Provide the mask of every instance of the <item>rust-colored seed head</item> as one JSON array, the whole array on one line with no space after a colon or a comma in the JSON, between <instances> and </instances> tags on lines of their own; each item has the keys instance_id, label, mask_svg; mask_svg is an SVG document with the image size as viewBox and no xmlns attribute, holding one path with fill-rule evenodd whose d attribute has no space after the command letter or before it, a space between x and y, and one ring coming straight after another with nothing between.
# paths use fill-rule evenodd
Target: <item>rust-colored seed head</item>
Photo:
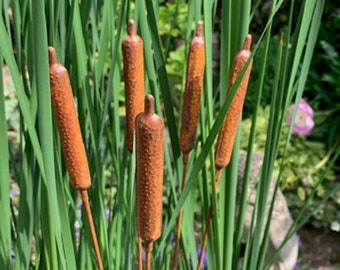
<instances>
[{"instance_id":1,"label":"rust-colored seed head","mask_svg":"<svg viewBox=\"0 0 340 270\"><path fill-rule=\"evenodd\" d=\"M78 120L75 106L71 87L68 73L65 67L58 62L56 53L54 47L49 47L48 49L50 65L50 83L52 104L56 121L58 126L63 153L68 172L69 172L71 183L74 188L81 190L87 190L91 185L91 179L84 145Z\"/></svg>"},{"instance_id":2,"label":"rust-colored seed head","mask_svg":"<svg viewBox=\"0 0 340 270\"><path fill-rule=\"evenodd\" d=\"M136 119L136 151L137 191L137 210L138 232L139 236L147 243L151 243L159 238L161 234L162 224L162 203L163 181L163 135L164 129L162 120L155 114L154 107L154 99L152 95L147 95L145 98L145 111L139 114Z\"/></svg>"},{"instance_id":3,"label":"rust-colored seed head","mask_svg":"<svg viewBox=\"0 0 340 270\"><path fill-rule=\"evenodd\" d=\"M238 88L236 92L226 116L224 123L219 133L218 139L216 147L215 158L215 166L217 170L217 180L219 179L220 171L229 164L232 152L237 129L239 122L243 106L245 96L251 71L252 65L252 59L250 62ZM243 48L236 56L234 59L228 88L228 92L234 84L239 76L243 68L246 64L251 55L251 50L250 52L252 36L251 35L247 35Z\"/></svg>"},{"instance_id":4,"label":"rust-colored seed head","mask_svg":"<svg viewBox=\"0 0 340 270\"><path fill-rule=\"evenodd\" d=\"M196 34L192 41L190 45L188 61L187 68L186 83L183 102L182 115L181 127L180 136L180 146L181 150L184 154L188 154L194 147L197 127L198 118L200 107L200 101L201 93L203 82L205 62L205 47L203 35L203 22L199 21L197 25Z\"/></svg>"},{"instance_id":5,"label":"rust-colored seed head","mask_svg":"<svg viewBox=\"0 0 340 270\"><path fill-rule=\"evenodd\" d=\"M144 107L144 69L143 48L143 44L142 40L136 33L134 22L131 18L128 25L128 35L123 41L122 46L124 65L124 73L126 109L126 137L128 150L132 153L133 147L133 140L135 128L135 119L138 114L143 111Z\"/></svg>"}]
</instances>

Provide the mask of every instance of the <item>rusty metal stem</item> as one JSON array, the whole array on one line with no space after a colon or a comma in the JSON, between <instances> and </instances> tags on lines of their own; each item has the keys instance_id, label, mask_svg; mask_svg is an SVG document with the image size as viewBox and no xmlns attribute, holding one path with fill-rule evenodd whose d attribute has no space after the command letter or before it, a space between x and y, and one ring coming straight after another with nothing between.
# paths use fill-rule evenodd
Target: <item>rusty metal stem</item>
<instances>
[{"instance_id":1,"label":"rusty metal stem","mask_svg":"<svg viewBox=\"0 0 340 270\"><path fill-rule=\"evenodd\" d=\"M213 208L212 203L211 203L209 208L207 217L206 218L206 226L205 230L201 247L201 250L197 267L197 270L200 270L202 267L204 255L207 243L208 235L210 227L210 224L212 216Z\"/></svg>"},{"instance_id":2,"label":"rusty metal stem","mask_svg":"<svg viewBox=\"0 0 340 270\"><path fill-rule=\"evenodd\" d=\"M143 269L142 260L142 241L141 237L138 236L138 270L142 270Z\"/></svg>"},{"instance_id":3,"label":"rusty metal stem","mask_svg":"<svg viewBox=\"0 0 340 270\"><path fill-rule=\"evenodd\" d=\"M90 207L88 194L87 190L80 190L81 198L84 205L88 220L90 231L93 242L93 246L95 251L97 263L98 265L98 269L103 270L103 265L100 253L99 245L98 242L94 225L91 209Z\"/></svg>"},{"instance_id":4,"label":"rusty metal stem","mask_svg":"<svg viewBox=\"0 0 340 270\"><path fill-rule=\"evenodd\" d=\"M181 231L181 227L183 216L183 207L182 207L179 212L177 220L177 225L176 236L174 252L173 258L173 262L172 269L175 270L177 269L177 262L179 246ZM182 177L181 192L184 188L186 180L186 176L188 160L188 153L183 153L183 173Z\"/></svg>"}]
</instances>

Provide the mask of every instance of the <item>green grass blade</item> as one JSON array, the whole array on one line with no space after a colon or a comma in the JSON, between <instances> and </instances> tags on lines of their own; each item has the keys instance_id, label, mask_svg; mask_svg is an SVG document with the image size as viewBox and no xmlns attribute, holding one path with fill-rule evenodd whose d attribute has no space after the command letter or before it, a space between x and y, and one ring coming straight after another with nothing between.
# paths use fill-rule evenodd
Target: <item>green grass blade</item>
<instances>
[{"instance_id":1,"label":"green grass blade","mask_svg":"<svg viewBox=\"0 0 340 270\"><path fill-rule=\"evenodd\" d=\"M58 205L58 200L56 191L54 159L53 146L53 142L51 102L49 88L49 69L47 47L47 31L45 23L45 18L44 1L37 0L32 3L32 15L34 18L32 27L36 30L33 32L34 48L34 60L35 70L34 77L38 98L38 113L39 135L44 162L46 176L42 190L42 199L47 202L47 207L44 207L45 213L42 214L42 234L45 236L48 260L51 264L46 266L54 269L59 267L57 245L63 252L62 245ZM65 255L61 252L62 256L61 265L63 269L67 268L62 257Z\"/></svg>"},{"instance_id":2,"label":"green grass blade","mask_svg":"<svg viewBox=\"0 0 340 270\"><path fill-rule=\"evenodd\" d=\"M205 128L211 129L213 122L214 100L215 91L213 84L214 79L213 68L213 49L214 45L213 40L214 19L216 15L217 1L204 1L203 5L204 30L206 53L205 82L202 102L206 108L204 111L202 108L200 116L202 120L207 119L202 121L201 130L202 142L206 141L208 132ZM221 264L221 241L216 241L212 244L209 240L207 249L209 265L209 269L219 269ZM206 171L206 175L203 183L204 191L203 197L205 198L202 213L204 217L201 223L205 223L205 217L208 213L208 209L211 202L209 198L209 183L214 182L210 180L214 178L214 170L212 166L206 165L203 172ZM212 228L217 228L214 230L210 230L210 234L208 239L221 239L220 235L217 216L215 211L212 222ZM214 190L215 185L212 183L213 197L213 204L214 210L217 210L216 205L216 193ZM211 147L209 155L209 161L206 163L214 164L214 153ZM222 25L222 29L224 29L224 25ZM223 100L223 96L219 97Z\"/></svg>"},{"instance_id":3,"label":"green grass blade","mask_svg":"<svg viewBox=\"0 0 340 270\"><path fill-rule=\"evenodd\" d=\"M280 75L280 70L282 55L282 44L280 44L280 50L278 54L277 64L277 68L274 81L272 100L271 112L268 125L267 136L268 140L266 144L265 153L261 175L261 180L259 184L258 192L256 198L259 202L258 207L253 211L257 212L255 229L254 230L254 240L252 248L252 253L250 261L252 262L252 269L257 269L255 263L255 261L257 265L261 259L262 254L260 251L261 243L264 236L262 234L263 226L265 218L265 211L267 203L268 196L270 183L272 175L274 160L276 156L277 148L277 140L279 132L280 126L278 119L279 119L280 107L280 96L278 92L278 87Z\"/></svg>"},{"instance_id":4,"label":"green grass blade","mask_svg":"<svg viewBox=\"0 0 340 270\"><path fill-rule=\"evenodd\" d=\"M233 153L231 161L226 170L226 177L220 181L224 181L225 196L225 200L224 209L222 208L223 213L224 211L224 219L223 223L224 227L224 232L223 255L223 269L232 269L233 258L234 248L234 236L235 222L236 200L237 187L238 173L238 161L240 138L240 129L239 127L235 140Z\"/></svg>"},{"instance_id":5,"label":"green grass blade","mask_svg":"<svg viewBox=\"0 0 340 270\"><path fill-rule=\"evenodd\" d=\"M148 24L150 28L151 39L154 52L155 70L158 76L158 81L163 97L164 106L166 119L167 121L166 123L168 127L171 141L172 151L175 160L180 156L179 143L177 128L173 110L173 104L169 86L168 78L166 73L164 56L160 39L157 33L158 33L157 19L155 15L155 11L154 2L149 3L145 3L147 14L147 18ZM145 16L144 12L140 13Z\"/></svg>"},{"instance_id":6,"label":"green grass blade","mask_svg":"<svg viewBox=\"0 0 340 270\"><path fill-rule=\"evenodd\" d=\"M34 162L29 163L28 159L24 154L21 169L22 173L21 178L19 183L20 187L19 207L18 212L16 232L18 236L16 240L15 247L15 261L16 259L15 269L29 269L29 265L31 257L32 239L33 238L34 226L35 208L38 195L38 190L37 186L41 184L40 182L36 181L36 183L33 182L33 178ZM30 143L27 143L25 151L28 155L27 156L33 157ZM40 243L39 238L37 238L37 243ZM29 155L30 151L32 153ZM38 223L40 222L36 221Z\"/></svg>"},{"instance_id":7,"label":"green grass blade","mask_svg":"<svg viewBox=\"0 0 340 270\"><path fill-rule=\"evenodd\" d=\"M32 143L38 163L43 175L45 175L42 154L38 138L37 133L34 127L34 119L31 118L31 112L28 99L25 93L22 82L20 79L21 77L19 70L14 57L14 53L12 49L9 36L6 30L5 25L2 18L0 21L0 34L2 37L0 43L0 52L7 64L9 68L14 85L20 108L23 117L32 141Z\"/></svg>"},{"instance_id":8,"label":"green grass blade","mask_svg":"<svg viewBox=\"0 0 340 270\"><path fill-rule=\"evenodd\" d=\"M312 18L314 8L317 1L313 0L305 1L301 10L302 13L300 22L296 28L296 31L292 40L292 46L294 49L291 60L291 72L288 78L288 82L287 87L288 87L288 91L292 91L292 89L298 70L303 51L310 26Z\"/></svg>"},{"instance_id":9,"label":"green grass blade","mask_svg":"<svg viewBox=\"0 0 340 270\"><path fill-rule=\"evenodd\" d=\"M0 243L1 247L0 254L0 268L5 269L10 269L11 261L11 245L10 222L10 197L9 178L10 180L9 171L9 154L8 149L7 128L5 106L5 96L3 76L3 60L0 56L0 140L2 143L2 150L0 156L0 179L2 179L0 182L0 207L2 214L2 218L0 229Z\"/></svg>"},{"instance_id":10,"label":"green grass blade","mask_svg":"<svg viewBox=\"0 0 340 270\"><path fill-rule=\"evenodd\" d=\"M233 262L233 268L236 268L238 263L240 251L242 243L242 239L244 228L245 215L247 206L247 192L249 184L250 178L251 166L252 154L254 150L255 140L255 134L257 122L257 115L260 104L266 71L268 54L270 41L271 24L270 24L264 38L264 46L263 51L264 51L261 65L260 70L260 77L257 83L256 88L256 93L254 110L252 118L252 122L247 152L247 157L244 175L243 178L243 185L239 207L239 211L237 220L235 242L235 248Z\"/></svg>"}]
</instances>

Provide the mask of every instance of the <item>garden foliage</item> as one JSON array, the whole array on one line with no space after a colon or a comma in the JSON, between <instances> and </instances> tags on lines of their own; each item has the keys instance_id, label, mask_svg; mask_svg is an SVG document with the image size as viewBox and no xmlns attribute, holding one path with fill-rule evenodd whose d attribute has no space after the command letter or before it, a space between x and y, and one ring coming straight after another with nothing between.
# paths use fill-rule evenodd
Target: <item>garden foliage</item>
<instances>
[{"instance_id":1,"label":"garden foliage","mask_svg":"<svg viewBox=\"0 0 340 270\"><path fill-rule=\"evenodd\" d=\"M163 120L166 128L164 146L163 225L161 238L153 244L152 269L170 269L176 220L182 206L185 212L181 234L179 269L190 269L196 265L207 213L211 202L214 208L206 253L207 269L236 269L240 258L243 258L243 269L267 269L275 259L265 260L270 220L266 223L265 210L270 182L275 171L279 183L285 183L284 168L289 162L293 127L298 110L293 111L291 125L285 126L291 102L297 108L303 95L324 9L325 0L286 1L282 0L264 1L156 1L24 0L2 0L1 4L0 33L0 145L0 269L97 269L89 228L78 193L70 185L51 106L48 55L48 45L55 47L59 60L69 72L79 120L88 158L92 180L89 196L102 257L105 269L136 269L137 257L135 163L135 154L128 151L125 140L125 106L123 76L122 41L127 33L127 23L130 18L135 20L137 32L144 42L145 92L154 95L156 112ZM241 48L247 33L253 34L254 40L252 50L254 68L248 92L251 96L251 106L247 107L250 124L247 133L239 129L230 166L223 172L219 188L215 189L214 148L217 136L240 80L226 93L232 60ZM183 169L179 145L179 131L181 108L189 43L199 20L204 22L206 64L197 140L189 159L186 185L181 192L180 185ZM243 254L241 250L244 216L247 203L246 193L251 163L247 162L240 214L235 214L237 167L240 145L245 147L250 157L260 142L265 157L259 178L253 227ZM295 220L287 239L308 221L318 207L311 203L340 152L337 144L327 152L328 159L322 164L322 173L317 175L315 184L309 188L295 216ZM334 184L333 189L323 193L319 200L322 205L339 190L339 184ZM259 117L263 95L267 96L268 112L263 120ZM255 135L261 120L267 122L266 129L260 131L266 140L259 141ZM262 21L255 35L252 27L260 13ZM324 42L325 56L335 51ZM335 60L330 63L331 71L336 73L338 64ZM325 76L323 81L336 85L333 79ZM280 20L282 8L286 11L286 20ZM277 23L285 25L278 32ZM299 151L295 151L296 158L300 157ZM329 138L330 146L335 139Z\"/></svg>"}]
</instances>

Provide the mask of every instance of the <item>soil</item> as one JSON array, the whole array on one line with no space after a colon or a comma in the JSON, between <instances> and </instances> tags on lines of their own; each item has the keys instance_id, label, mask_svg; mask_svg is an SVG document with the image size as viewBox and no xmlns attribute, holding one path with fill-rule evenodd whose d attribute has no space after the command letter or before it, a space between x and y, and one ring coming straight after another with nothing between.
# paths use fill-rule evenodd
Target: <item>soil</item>
<instances>
[{"instance_id":1,"label":"soil","mask_svg":"<svg viewBox=\"0 0 340 270\"><path fill-rule=\"evenodd\" d=\"M340 232L336 232L332 231L322 228L318 229L311 226L304 226L299 232L300 239L299 256L299 264L296 269L304 269L327 270L340 270Z\"/></svg>"}]
</instances>

